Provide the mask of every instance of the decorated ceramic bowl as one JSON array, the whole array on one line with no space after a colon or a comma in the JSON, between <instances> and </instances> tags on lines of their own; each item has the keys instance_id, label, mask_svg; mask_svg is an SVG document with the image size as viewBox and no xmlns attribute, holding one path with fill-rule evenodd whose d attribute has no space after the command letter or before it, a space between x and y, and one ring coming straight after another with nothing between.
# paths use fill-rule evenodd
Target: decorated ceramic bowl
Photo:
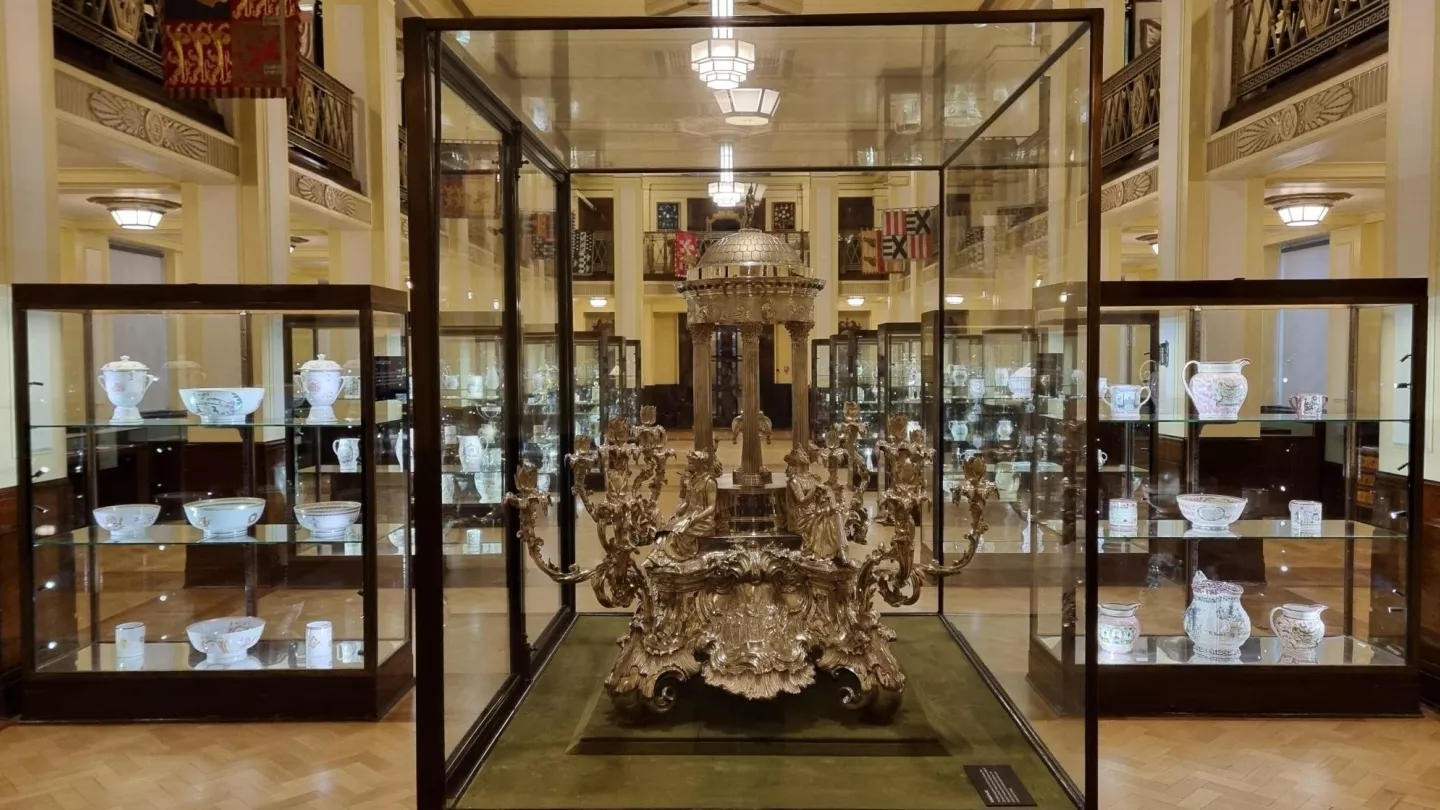
<instances>
[{"instance_id":1,"label":"decorated ceramic bowl","mask_svg":"<svg viewBox=\"0 0 1440 810\"><path fill-rule=\"evenodd\" d=\"M361 503L353 501L327 501L323 502L295 505L294 512L298 523L304 528L310 531L312 539L340 539L345 537L348 529L360 517Z\"/></svg>"},{"instance_id":2,"label":"decorated ceramic bowl","mask_svg":"<svg viewBox=\"0 0 1440 810\"><path fill-rule=\"evenodd\" d=\"M1239 518L1247 503L1247 499L1229 496L1202 494L1177 495L1177 502L1182 513L1196 528L1201 530L1224 531L1228 526Z\"/></svg>"},{"instance_id":3,"label":"decorated ceramic bowl","mask_svg":"<svg viewBox=\"0 0 1440 810\"><path fill-rule=\"evenodd\" d=\"M243 536L259 519L264 510L266 503L262 498L234 497L194 501L184 505L185 514L191 525L203 532L205 538L222 538Z\"/></svg>"},{"instance_id":4,"label":"decorated ceramic bowl","mask_svg":"<svg viewBox=\"0 0 1440 810\"><path fill-rule=\"evenodd\" d=\"M124 504L98 508L92 511L97 526L109 532L110 536L117 539L143 537L147 529L155 523L160 512L160 506L153 504Z\"/></svg>"},{"instance_id":5,"label":"decorated ceramic bowl","mask_svg":"<svg viewBox=\"0 0 1440 810\"><path fill-rule=\"evenodd\" d=\"M198 416L203 424L229 424L244 423L246 416L258 410L264 395L264 388L189 388L179 390L180 397L187 410Z\"/></svg>"},{"instance_id":6,"label":"decorated ceramic bowl","mask_svg":"<svg viewBox=\"0 0 1440 810\"><path fill-rule=\"evenodd\" d=\"M254 617L228 617L201 621L187 626L187 634L194 649L205 654L207 664L223 664L243 661L247 656L247 651L258 642L265 627L265 620Z\"/></svg>"}]
</instances>

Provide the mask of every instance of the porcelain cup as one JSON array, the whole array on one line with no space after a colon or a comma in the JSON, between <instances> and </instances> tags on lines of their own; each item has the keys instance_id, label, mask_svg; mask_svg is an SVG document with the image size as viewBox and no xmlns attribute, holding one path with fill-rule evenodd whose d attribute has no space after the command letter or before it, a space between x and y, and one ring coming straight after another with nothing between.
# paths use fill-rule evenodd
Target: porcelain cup
<instances>
[{"instance_id":1,"label":"porcelain cup","mask_svg":"<svg viewBox=\"0 0 1440 810\"><path fill-rule=\"evenodd\" d=\"M985 396L987 385L983 377L971 377L967 382L969 396L974 399L981 399Z\"/></svg>"},{"instance_id":2,"label":"porcelain cup","mask_svg":"<svg viewBox=\"0 0 1440 810\"><path fill-rule=\"evenodd\" d=\"M338 461L341 472L358 472L360 468L359 455L359 438L341 438L334 441L332 445Z\"/></svg>"},{"instance_id":3,"label":"porcelain cup","mask_svg":"<svg viewBox=\"0 0 1440 810\"><path fill-rule=\"evenodd\" d=\"M1292 527L1301 531L1318 531L1321 527L1323 507L1321 502L1310 500L1291 500L1288 505L1291 519Z\"/></svg>"},{"instance_id":4,"label":"porcelain cup","mask_svg":"<svg viewBox=\"0 0 1440 810\"><path fill-rule=\"evenodd\" d=\"M1326 403L1328 402L1328 396L1317 393L1303 393L1294 395L1289 398L1289 403L1293 410L1296 417L1303 419L1320 419L1324 417Z\"/></svg>"},{"instance_id":5,"label":"porcelain cup","mask_svg":"<svg viewBox=\"0 0 1440 810\"><path fill-rule=\"evenodd\" d=\"M143 622L123 622L115 625L115 642L117 658L124 659L143 658L145 641L146 627Z\"/></svg>"},{"instance_id":6,"label":"porcelain cup","mask_svg":"<svg viewBox=\"0 0 1440 810\"><path fill-rule=\"evenodd\" d=\"M105 370L98 375L97 380L114 408L110 421L114 423L130 423L142 421L142 417L137 407L150 387L158 378L145 371L127 370Z\"/></svg>"},{"instance_id":7,"label":"porcelain cup","mask_svg":"<svg viewBox=\"0 0 1440 810\"><path fill-rule=\"evenodd\" d=\"M484 375L472 374L467 376L466 393L475 396L480 396L484 394Z\"/></svg>"},{"instance_id":8,"label":"porcelain cup","mask_svg":"<svg viewBox=\"0 0 1440 810\"><path fill-rule=\"evenodd\" d=\"M1102 396L1103 401L1110 407L1112 419L1138 419L1140 415L1140 410L1143 405L1150 401L1151 393L1148 386L1125 384L1115 384L1106 387Z\"/></svg>"},{"instance_id":9,"label":"porcelain cup","mask_svg":"<svg viewBox=\"0 0 1440 810\"><path fill-rule=\"evenodd\" d=\"M1108 455L1105 451L1097 449L1096 453L1097 457L1097 467L1104 467L1108 460Z\"/></svg>"},{"instance_id":10,"label":"porcelain cup","mask_svg":"<svg viewBox=\"0 0 1440 810\"><path fill-rule=\"evenodd\" d=\"M306 623L306 645L307 657L312 660L326 660L331 658L333 654L332 639L333 630L331 621L318 620Z\"/></svg>"}]
</instances>

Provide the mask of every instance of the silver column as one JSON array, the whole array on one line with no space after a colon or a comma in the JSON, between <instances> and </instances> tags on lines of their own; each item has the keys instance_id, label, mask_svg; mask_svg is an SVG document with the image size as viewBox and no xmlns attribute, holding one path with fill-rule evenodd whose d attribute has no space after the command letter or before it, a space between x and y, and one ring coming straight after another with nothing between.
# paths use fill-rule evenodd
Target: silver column
<instances>
[{"instance_id":1,"label":"silver column","mask_svg":"<svg viewBox=\"0 0 1440 810\"><path fill-rule=\"evenodd\" d=\"M768 483L770 476L763 466L762 448L760 442L760 336L762 325L758 323L744 323L739 326L742 345L741 363L742 367L742 451L740 469L734 478L738 484L752 486Z\"/></svg>"},{"instance_id":2,"label":"silver column","mask_svg":"<svg viewBox=\"0 0 1440 810\"><path fill-rule=\"evenodd\" d=\"M813 326L810 322L792 321L785 324L791 343L792 423L792 449L809 452L809 399L810 395L809 364L809 334Z\"/></svg>"},{"instance_id":3,"label":"silver column","mask_svg":"<svg viewBox=\"0 0 1440 810\"><path fill-rule=\"evenodd\" d=\"M692 345L692 385L694 424L694 449L708 453L714 451L712 403L712 342L715 331L715 324L701 323L690 325Z\"/></svg>"}]
</instances>

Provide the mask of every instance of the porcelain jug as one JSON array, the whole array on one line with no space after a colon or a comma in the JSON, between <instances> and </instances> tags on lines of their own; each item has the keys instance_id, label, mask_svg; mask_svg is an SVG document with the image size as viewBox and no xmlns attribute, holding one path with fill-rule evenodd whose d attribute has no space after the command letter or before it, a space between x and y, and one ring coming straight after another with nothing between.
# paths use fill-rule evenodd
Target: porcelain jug
<instances>
[{"instance_id":1,"label":"porcelain jug","mask_svg":"<svg viewBox=\"0 0 1440 810\"><path fill-rule=\"evenodd\" d=\"M1241 603L1243 588L1236 583L1210 579L1197 570L1192 580L1192 599L1183 616L1184 630L1194 645L1196 655L1203 659L1219 661L1238 661L1241 647L1251 634L1251 622Z\"/></svg>"},{"instance_id":2,"label":"porcelain jug","mask_svg":"<svg viewBox=\"0 0 1440 810\"><path fill-rule=\"evenodd\" d=\"M331 422L335 420L333 405L340 394L343 382L341 365L320 354L300 367L299 376L307 401L311 407L307 421L312 423Z\"/></svg>"},{"instance_id":3,"label":"porcelain jug","mask_svg":"<svg viewBox=\"0 0 1440 810\"><path fill-rule=\"evenodd\" d=\"M1226 362L1189 361L1181 372L1193 365L1197 370L1185 383L1185 387L1201 419L1233 420L1237 418L1248 392L1248 383L1242 372L1242 368L1251 362L1244 358Z\"/></svg>"},{"instance_id":4,"label":"porcelain jug","mask_svg":"<svg viewBox=\"0 0 1440 810\"><path fill-rule=\"evenodd\" d=\"M1013 396L1022 398L1030 396L1033 389L1033 382L1035 373L1033 368L1028 364L1008 374L1008 386Z\"/></svg>"},{"instance_id":5,"label":"porcelain jug","mask_svg":"<svg viewBox=\"0 0 1440 810\"><path fill-rule=\"evenodd\" d=\"M110 421L114 423L129 423L142 421L142 417L137 407L150 386L159 378L149 373L148 367L124 354L118 361L112 361L103 365L97 379L114 408Z\"/></svg>"},{"instance_id":6,"label":"porcelain jug","mask_svg":"<svg viewBox=\"0 0 1440 810\"><path fill-rule=\"evenodd\" d=\"M1273 631L1280 641L1283 650L1304 651L1317 649L1325 636L1325 624L1320 615L1328 606L1317 604L1300 604L1290 603L1275 607L1270 614L1270 623Z\"/></svg>"}]
</instances>

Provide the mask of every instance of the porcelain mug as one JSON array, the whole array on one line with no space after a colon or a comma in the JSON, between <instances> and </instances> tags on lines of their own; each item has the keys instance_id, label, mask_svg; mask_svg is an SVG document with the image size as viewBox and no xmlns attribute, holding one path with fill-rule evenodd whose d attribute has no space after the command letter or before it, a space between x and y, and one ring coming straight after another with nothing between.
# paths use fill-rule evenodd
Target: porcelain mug
<instances>
[{"instance_id":1,"label":"porcelain mug","mask_svg":"<svg viewBox=\"0 0 1440 810\"><path fill-rule=\"evenodd\" d=\"M1097 383L1097 392L1099 396L1103 397L1109 388L1108 377L1099 377Z\"/></svg>"},{"instance_id":2,"label":"porcelain mug","mask_svg":"<svg viewBox=\"0 0 1440 810\"><path fill-rule=\"evenodd\" d=\"M1111 498L1108 504L1108 520L1110 527L1118 529L1134 529L1138 524L1138 508L1135 500L1122 498Z\"/></svg>"},{"instance_id":3,"label":"porcelain mug","mask_svg":"<svg viewBox=\"0 0 1440 810\"><path fill-rule=\"evenodd\" d=\"M330 659L333 654L332 645L333 633L332 622L323 620L319 620L306 623L305 633L307 657L311 659Z\"/></svg>"},{"instance_id":4,"label":"porcelain mug","mask_svg":"<svg viewBox=\"0 0 1440 810\"><path fill-rule=\"evenodd\" d=\"M471 554L478 554L482 546L482 536L480 528L467 528L465 533L464 552Z\"/></svg>"},{"instance_id":5,"label":"porcelain mug","mask_svg":"<svg viewBox=\"0 0 1440 810\"><path fill-rule=\"evenodd\" d=\"M1309 500L1290 500L1289 509L1292 525L1294 529L1313 531L1318 530L1321 525L1323 508L1321 502Z\"/></svg>"},{"instance_id":6,"label":"porcelain mug","mask_svg":"<svg viewBox=\"0 0 1440 810\"><path fill-rule=\"evenodd\" d=\"M359 462L359 438L341 438L334 441L332 446L337 457L341 472L358 472L360 467Z\"/></svg>"},{"instance_id":7,"label":"porcelain mug","mask_svg":"<svg viewBox=\"0 0 1440 810\"><path fill-rule=\"evenodd\" d=\"M1328 396L1317 393L1303 393L1294 395L1289 398L1289 403L1297 417L1303 419L1318 419L1323 418Z\"/></svg>"},{"instance_id":8,"label":"porcelain mug","mask_svg":"<svg viewBox=\"0 0 1440 810\"><path fill-rule=\"evenodd\" d=\"M969 396L975 399L982 399L986 392L986 381L981 377L971 377L967 383Z\"/></svg>"},{"instance_id":9,"label":"porcelain mug","mask_svg":"<svg viewBox=\"0 0 1440 810\"><path fill-rule=\"evenodd\" d=\"M338 660L342 663L357 663L361 658L363 649L361 643L357 641L342 641L338 643Z\"/></svg>"},{"instance_id":10,"label":"porcelain mug","mask_svg":"<svg viewBox=\"0 0 1440 810\"><path fill-rule=\"evenodd\" d=\"M361 390L361 376L342 376L342 390L341 397L347 399L359 399Z\"/></svg>"},{"instance_id":11,"label":"porcelain mug","mask_svg":"<svg viewBox=\"0 0 1440 810\"><path fill-rule=\"evenodd\" d=\"M116 657L122 659L131 659L144 656L144 651L146 628L145 624L141 622L124 622L115 625L115 635Z\"/></svg>"},{"instance_id":12,"label":"porcelain mug","mask_svg":"<svg viewBox=\"0 0 1440 810\"><path fill-rule=\"evenodd\" d=\"M1096 453L1097 457L1097 467L1104 467L1108 460L1108 455L1105 451L1097 449Z\"/></svg>"},{"instance_id":13,"label":"porcelain mug","mask_svg":"<svg viewBox=\"0 0 1440 810\"><path fill-rule=\"evenodd\" d=\"M453 504L455 501L455 479L453 473L441 473L441 496L443 504Z\"/></svg>"},{"instance_id":14,"label":"porcelain mug","mask_svg":"<svg viewBox=\"0 0 1440 810\"><path fill-rule=\"evenodd\" d=\"M472 395L479 396L484 394L484 379L483 375L473 374L467 377L466 393Z\"/></svg>"},{"instance_id":15,"label":"porcelain mug","mask_svg":"<svg viewBox=\"0 0 1440 810\"><path fill-rule=\"evenodd\" d=\"M1140 408L1145 404L1150 401L1151 393L1148 386L1125 384L1115 384L1107 387L1102 395L1103 401L1110 407L1112 418L1119 419L1138 419L1140 415Z\"/></svg>"}]
</instances>

